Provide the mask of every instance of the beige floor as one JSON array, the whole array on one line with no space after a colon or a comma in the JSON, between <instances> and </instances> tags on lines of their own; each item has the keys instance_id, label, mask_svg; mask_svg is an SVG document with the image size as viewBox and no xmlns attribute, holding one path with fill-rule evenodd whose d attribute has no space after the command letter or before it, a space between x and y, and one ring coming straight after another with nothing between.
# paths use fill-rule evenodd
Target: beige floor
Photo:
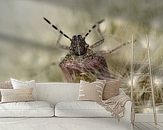
<instances>
[{"instance_id":1,"label":"beige floor","mask_svg":"<svg viewBox=\"0 0 163 130\"><path fill-rule=\"evenodd\" d=\"M0 130L163 130L163 122L159 122L158 125L153 124L155 123L149 122L137 122L136 121L135 126L133 129L128 126L127 123L121 121L119 122L115 120L107 118L65 118L0 118Z\"/></svg>"},{"instance_id":2,"label":"beige floor","mask_svg":"<svg viewBox=\"0 0 163 130\"><path fill-rule=\"evenodd\" d=\"M136 122L135 125L134 130L163 130L163 121L162 123L158 123L156 126L153 122Z\"/></svg>"}]
</instances>

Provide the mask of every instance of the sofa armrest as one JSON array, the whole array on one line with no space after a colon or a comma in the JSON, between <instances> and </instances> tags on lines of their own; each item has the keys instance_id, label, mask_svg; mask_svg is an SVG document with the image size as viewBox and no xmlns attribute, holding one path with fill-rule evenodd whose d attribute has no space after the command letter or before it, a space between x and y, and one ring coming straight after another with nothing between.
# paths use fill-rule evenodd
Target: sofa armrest
<instances>
[{"instance_id":1,"label":"sofa armrest","mask_svg":"<svg viewBox=\"0 0 163 130\"><path fill-rule=\"evenodd\" d=\"M131 112L132 108L132 102L131 101L127 101L125 105L124 117L121 118L119 122L119 126L120 124L124 126L124 124L127 129L125 130L129 129L133 130L133 125L134 127L133 123L135 122L132 122L132 110Z\"/></svg>"},{"instance_id":2,"label":"sofa armrest","mask_svg":"<svg viewBox=\"0 0 163 130\"><path fill-rule=\"evenodd\" d=\"M131 101L127 101L125 105L125 108L123 120L127 120L126 121L131 123L132 119L131 120L132 116L132 102Z\"/></svg>"}]
</instances>

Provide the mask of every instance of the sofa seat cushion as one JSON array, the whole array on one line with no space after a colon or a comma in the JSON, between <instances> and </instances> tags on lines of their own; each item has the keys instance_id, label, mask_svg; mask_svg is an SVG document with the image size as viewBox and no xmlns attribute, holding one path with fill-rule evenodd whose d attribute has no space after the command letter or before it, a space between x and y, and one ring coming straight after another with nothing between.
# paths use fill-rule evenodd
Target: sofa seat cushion
<instances>
[{"instance_id":1,"label":"sofa seat cushion","mask_svg":"<svg viewBox=\"0 0 163 130\"><path fill-rule=\"evenodd\" d=\"M60 102L56 104L55 109L55 116L60 117L112 117L110 112L105 110L105 108L104 108L97 103L92 101L73 101L71 102Z\"/></svg>"},{"instance_id":2,"label":"sofa seat cushion","mask_svg":"<svg viewBox=\"0 0 163 130\"><path fill-rule=\"evenodd\" d=\"M54 116L54 112L53 108L48 102L44 101L34 101L30 102L19 102L5 103L1 103L0 106L0 117L49 117Z\"/></svg>"}]
</instances>

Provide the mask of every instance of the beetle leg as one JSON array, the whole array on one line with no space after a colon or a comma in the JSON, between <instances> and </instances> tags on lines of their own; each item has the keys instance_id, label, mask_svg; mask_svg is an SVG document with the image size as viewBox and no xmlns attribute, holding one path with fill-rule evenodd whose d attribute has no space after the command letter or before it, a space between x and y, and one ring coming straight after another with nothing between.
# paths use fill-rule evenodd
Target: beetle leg
<instances>
[{"instance_id":1,"label":"beetle leg","mask_svg":"<svg viewBox=\"0 0 163 130\"><path fill-rule=\"evenodd\" d=\"M102 43L103 45L104 39L98 41L89 47L92 49L95 48L101 45Z\"/></svg>"},{"instance_id":2,"label":"beetle leg","mask_svg":"<svg viewBox=\"0 0 163 130\"><path fill-rule=\"evenodd\" d=\"M121 43L123 44L119 45L111 50L104 51L100 51L100 53L105 54L111 54L116 51L125 46L131 43L131 41L127 41L129 42ZM137 40L134 40L134 44L136 41Z\"/></svg>"},{"instance_id":3,"label":"beetle leg","mask_svg":"<svg viewBox=\"0 0 163 130\"><path fill-rule=\"evenodd\" d=\"M97 47L104 43L104 38L100 29L98 25L97 30L98 34L101 39L101 40L98 41L94 43L94 44L90 46L91 49L92 47L92 49Z\"/></svg>"},{"instance_id":4,"label":"beetle leg","mask_svg":"<svg viewBox=\"0 0 163 130\"><path fill-rule=\"evenodd\" d=\"M63 35L61 34L60 34L57 40L56 46L60 47L58 48L69 50L69 47L65 45L62 45L61 46L60 41Z\"/></svg>"}]
</instances>

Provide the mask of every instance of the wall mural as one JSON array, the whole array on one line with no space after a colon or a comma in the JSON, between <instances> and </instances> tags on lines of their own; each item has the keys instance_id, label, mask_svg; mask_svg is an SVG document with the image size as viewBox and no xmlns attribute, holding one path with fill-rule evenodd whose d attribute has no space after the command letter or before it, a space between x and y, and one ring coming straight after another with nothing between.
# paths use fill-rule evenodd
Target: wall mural
<instances>
[{"instance_id":1,"label":"wall mural","mask_svg":"<svg viewBox=\"0 0 163 130\"><path fill-rule=\"evenodd\" d=\"M6 0L1 0L0 9L0 62L0 80L5 80L11 77L23 80L29 80L34 79L38 82L77 82L81 79L92 81L98 78L104 79L111 78L119 78L122 82L121 86L130 96L131 78L131 56L132 52L131 47L131 36L134 35L135 58L134 67L134 71L143 73L145 75L138 76L134 76L134 91L141 91L141 93L134 93L134 99L138 105L151 105L149 94L144 92L149 90L150 82L149 77L145 74L148 70L147 61L147 53L146 34L149 38L151 55L153 79L154 82L155 96L157 108L157 112L163 112L163 46L163 16L162 12L163 4L161 0L156 1L150 0L141 0L133 1L123 0L119 1L107 0L99 1L89 0L71 0L71 2L67 1L56 0L36 1L37 0L25 1L14 0L10 1ZM152 109L142 109L138 112L152 112ZM104 21L95 22L104 18ZM50 23L54 30L49 27ZM43 20L44 15L47 19Z\"/></svg>"},{"instance_id":2,"label":"wall mural","mask_svg":"<svg viewBox=\"0 0 163 130\"><path fill-rule=\"evenodd\" d=\"M96 79L100 79L109 80L113 78L117 78L114 76L112 76L108 69L108 67L105 59L103 55L107 55L110 54L119 49L127 44L131 43L130 42L126 43L124 43L115 48L111 50L102 51L98 51L96 52L92 50L104 43L104 38L102 34L100 29L100 25L104 20L99 21L94 25L92 27L84 36L80 35L73 35L73 37L71 38L65 34L62 30L60 30L48 20L49 19L44 18L45 21L53 27L53 29L57 30L60 34L60 35L57 41L56 46L57 44L60 48L68 50L69 52L65 57L59 64L60 67L68 83L69 82L78 82L82 79L88 81L95 81ZM97 27L97 31L101 38L102 39L89 46L90 45L86 43L85 38L90 34L93 29L96 29ZM63 36L71 41L70 45L71 44L70 46L61 45L60 40L61 36Z\"/></svg>"}]
</instances>

